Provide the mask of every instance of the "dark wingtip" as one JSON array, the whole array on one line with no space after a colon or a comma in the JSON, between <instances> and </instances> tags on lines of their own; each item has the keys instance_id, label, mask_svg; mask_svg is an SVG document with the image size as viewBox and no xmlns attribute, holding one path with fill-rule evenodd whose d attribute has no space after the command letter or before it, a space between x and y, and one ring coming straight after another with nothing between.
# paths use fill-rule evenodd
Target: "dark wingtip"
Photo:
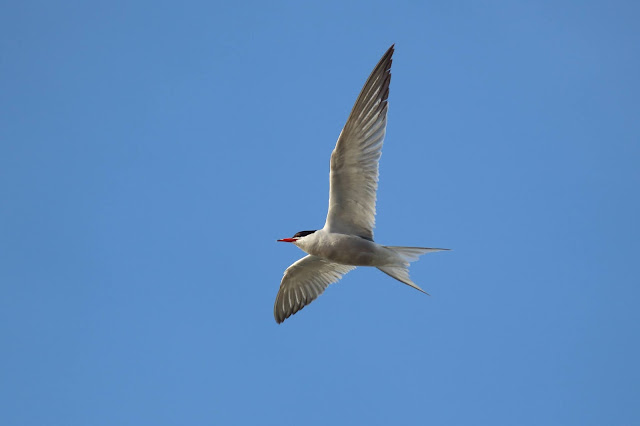
<instances>
[{"instance_id":1,"label":"dark wingtip","mask_svg":"<svg viewBox=\"0 0 640 426\"><path fill-rule=\"evenodd\" d=\"M291 313L278 316L277 312L274 316L275 320L277 324L281 324L288 318L293 314Z\"/></svg>"},{"instance_id":2,"label":"dark wingtip","mask_svg":"<svg viewBox=\"0 0 640 426\"><path fill-rule=\"evenodd\" d=\"M383 56L383 59L387 58L388 60L392 56L395 50L395 43L388 48L388 49Z\"/></svg>"}]
</instances>

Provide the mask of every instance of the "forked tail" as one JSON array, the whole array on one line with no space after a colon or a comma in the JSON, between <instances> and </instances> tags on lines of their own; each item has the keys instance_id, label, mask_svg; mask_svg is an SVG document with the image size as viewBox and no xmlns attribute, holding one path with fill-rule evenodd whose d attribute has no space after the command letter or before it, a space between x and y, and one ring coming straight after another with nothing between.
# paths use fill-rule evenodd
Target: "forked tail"
<instances>
[{"instance_id":1,"label":"forked tail","mask_svg":"<svg viewBox=\"0 0 640 426\"><path fill-rule=\"evenodd\" d=\"M418 260L421 255L428 253L446 250L450 249L436 248L408 247L400 246L385 246L385 248L389 249L400 255L404 262L402 264L380 267L378 269L395 279L412 287L426 294L428 294L410 279L409 272L409 265L410 263Z\"/></svg>"}]
</instances>

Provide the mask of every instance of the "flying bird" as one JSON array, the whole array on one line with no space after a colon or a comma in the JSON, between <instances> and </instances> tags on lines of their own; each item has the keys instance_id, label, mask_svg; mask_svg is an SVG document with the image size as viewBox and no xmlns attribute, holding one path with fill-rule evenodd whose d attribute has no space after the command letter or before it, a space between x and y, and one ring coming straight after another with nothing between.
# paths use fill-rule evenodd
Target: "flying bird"
<instances>
[{"instance_id":1,"label":"flying bird","mask_svg":"<svg viewBox=\"0 0 640 426\"><path fill-rule=\"evenodd\" d=\"M329 285L338 281L343 275L359 266L373 266L395 279L425 293L409 276L409 264L424 254L448 249L419 247L385 246L374 242L375 210L379 160L386 130L389 88L391 76L390 72L394 50L393 44L377 64L360 92L347 121L339 136L330 161L330 184L329 207L325 225L322 229L297 232L293 237L276 240L294 244L308 254L288 267L284 273L274 306L274 316L277 323L281 323L317 298Z\"/></svg>"}]
</instances>

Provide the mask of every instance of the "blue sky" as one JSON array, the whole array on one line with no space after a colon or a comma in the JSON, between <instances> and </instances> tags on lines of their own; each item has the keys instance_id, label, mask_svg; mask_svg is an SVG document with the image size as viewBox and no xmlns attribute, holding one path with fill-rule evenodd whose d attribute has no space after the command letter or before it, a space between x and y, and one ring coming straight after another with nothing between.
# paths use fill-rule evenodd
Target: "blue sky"
<instances>
[{"instance_id":1,"label":"blue sky","mask_svg":"<svg viewBox=\"0 0 640 426\"><path fill-rule=\"evenodd\" d=\"M640 423L639 265L640 107L639 7L636 1L322 2L22 2L4 3L0 17L0 420L6 425L189 425L356 424L627 425ZM449 247L455 251L428 255L412 266L412 278L433 296L427 297L377 271L359 267L297 315L278 326L271 312L283 270L304 253L275 239L324 225L328 195L329 155L360 88L383 52L396 42L387 135L381 161L376 240L384 244Z\"/></svg>"}]
</instances>

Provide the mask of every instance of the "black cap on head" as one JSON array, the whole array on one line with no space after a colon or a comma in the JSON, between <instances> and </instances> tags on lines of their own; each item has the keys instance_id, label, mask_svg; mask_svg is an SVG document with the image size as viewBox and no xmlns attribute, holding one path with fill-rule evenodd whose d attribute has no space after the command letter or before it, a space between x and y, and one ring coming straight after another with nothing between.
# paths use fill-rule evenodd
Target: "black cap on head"
<instances>
[{"instance_id":1,"label":"black cap on head","mask_svg":"<svg viewBox=\"0 0 640 426\"><path fill-rule=\"evenodd\" d=\"M308 230L306 231L301 231L297 233L292 237L295 238L301 238L305 236L309 235L317 231L315 230Z\"/></svg>"}]
</instances>

